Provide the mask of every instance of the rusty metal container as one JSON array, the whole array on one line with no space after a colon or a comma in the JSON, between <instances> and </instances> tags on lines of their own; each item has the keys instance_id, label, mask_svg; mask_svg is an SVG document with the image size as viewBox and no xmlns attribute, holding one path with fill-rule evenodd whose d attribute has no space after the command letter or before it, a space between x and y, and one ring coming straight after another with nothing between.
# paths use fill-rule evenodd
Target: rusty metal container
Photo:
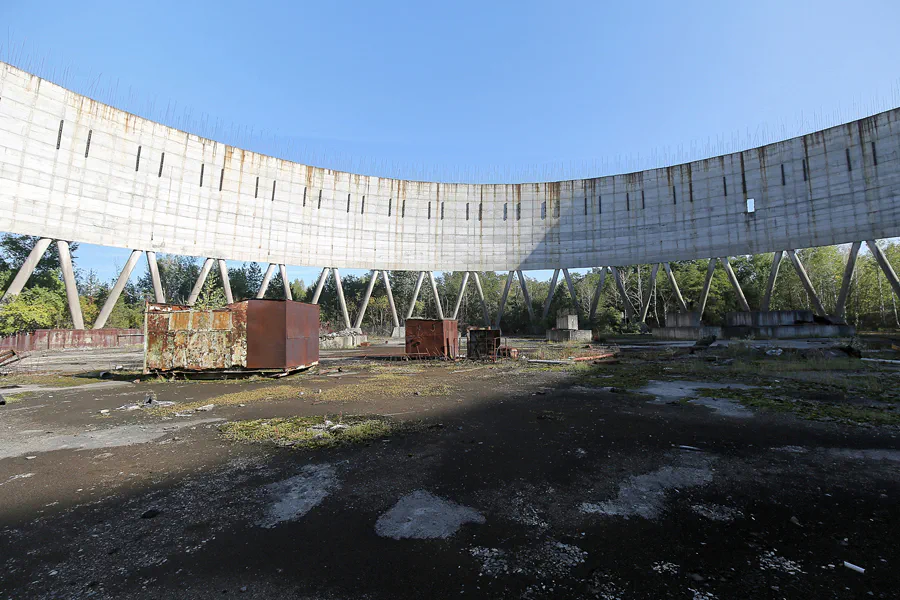
<instances>
[{"instance_id":1,"label":"rusty metal container","mask_svg":"<svg viewBox=\"0 0 900 600\"><path fill-rule=\"evenodd\" d=\"M189 371L290 370L311 366L318 363L319 306L291 301L253 299L229 304L222 308L200 310L185 306L148 303L145 318L145 371Z\"/></svg>"},{"instance_id":2,"label":"rusty metal container","mask_svg":"<svg viewBox=\"0 0 900 600\"><path fill-rule=\"evenodd\" d=\"M411 357L436 357L453 359L459 355L459 343L458 324L456 320L446 319L407 319L405 323L406 338L406 356Z\"/></svg>"},{"instance_id":3,"label":"rusty metal container","mask_svg":"<svg viewBox=\"0 0 900 600\"><path fill-rule=\"evenodd\" d=\"M467 352L467 358L475 360L493 360L497 358L498 354L498 349L501 343L501 330L494 328L479 328L473 327L468 329Z\"/></svg>"}]
</instances>

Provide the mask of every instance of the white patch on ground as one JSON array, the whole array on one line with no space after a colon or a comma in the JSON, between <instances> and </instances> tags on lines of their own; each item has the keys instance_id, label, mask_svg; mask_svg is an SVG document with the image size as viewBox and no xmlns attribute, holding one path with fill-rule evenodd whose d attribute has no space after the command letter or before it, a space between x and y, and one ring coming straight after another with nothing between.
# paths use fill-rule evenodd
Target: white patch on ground
<instances>
[{"instance_id":1,"label":"white patch on ground","mask_svg":"<svg viewBox=\"0 0 900 600\"><path fill-rule=\"evenodd\" d=\"M679 456L674 466L665 466L653 472L630 477L620 488L616 499L597 503L585 502L580 505L580 510L585 513L628 517L637 516L649 519L656 518L663 511L666 495L669 490L701 486L712 481L711 458L703 454L691 453Z\"/></svg>"},{"instance_id":2,"label":"white patch on ground","mask_svg":"<svg viewBox=\"0 0 900 600\"><path fill-rule=\"evenodd\" d=\"M481 572L485 576L496 577L503 575L520 574L532 576L545 580L564 576L577 566L584 563L589 553L574 545L551 540L535 545L520 546L510 551L497 548L474 547L469 550L470 554L482 563Z\"/></svg>"},{"instance_id":3,"label":"white patch on ground","mask_svg":"<svg viewBox=\"0 0 900 600\"><path fill-rule=\"evenodd\" d=\"M666 403L696 396L698 389L753 389L753 386L736 383L729 383L729 384L710 382L696 381L666 381L650 380L647 385L639 389L638 392L649 394L656 396L658 402L662 402Z\"/></svg>"},{"instance_id":4,"label":"white patch on ground","mask_svg":"<svg viewBox=\"0 0 900 600\"><path fill-rule=\"evenodd\" d=\"M15 475L9 477L6 481L0 482L0 486L6 485L6 484L19 479L25 479L33 477L36 473L23 473Z\"/></svg>"},{"instance_id":5,"label":"white patch on ground","mask_svg":"<svg viewBox=\"0 0 900 600\"><path fill-rule=\"evenodd\" d=\"M509 517L513 520L522 524L541 529L545 529L549 528L549 523L543 519L537 508L528 501L535 490L529 489L527 492L520 489L515 491L510 502L511 506L509 513Z\"/></svg>"},{"instance_id":6,"label":"white patch on ground","mask_svg":"<svg viewBox=\"0 0 900 600\"><path fill-rule=\"evenodd\" d=\"M713 594L709 592L698 590L692 588L688 588L692 595L692 600L717 600L717 597Z\"/></svg>"},{"instance_id":7,"label":"white patch on ground","mask_svg":"<svg viewBox=\"0 0 900 600\"><path fill-rule=\"evenodd\" d=\"M486 519L475 510L438 497L424 490L418 490L403 497L388 511L378 518L375 529L378 536L396 539L444 539L453 535L463 524L470 523L482 524Z\"/></svg>"},{"instance_id":8,"label":"white patch on ground","mask_svg":"<svg viewBox=\"0 0 900 600\"><path fill-rule=\"evenodd\" d=\"M608 576L599 573L595 573L588 582L589 590L593 593L594 597L603 600L620 600L626 595L621 587L612 581Z\"/></svg>"},{"instance_id":9,"label":"white patch on ground","mask_svg":"<svg viewBox=\"0 0 900 600\"><path fill-rule=\"evenodd\" d=\"M840 459L866 461L881 461L900 462L900 450L888 449L864 449L842 448L810 448L799 446L783 446L771 448L774 451L795 454L808 454L812 452L819 454L823 454L829 458Z\"/></svg>"},{"instance_id":10,"label":"white patch on ground","mask_svg":"<svg viewBox=\"0 0 900 600\"><path fill-rule=\"evenodd\" d=\"M754 412L737 402L729 399L721 398L711 398L701 397L689 401L690 403L704 406L713 410L718 414L722 416L737 418L750 418L754 416Z\"/></svg>"},{"instance_id":11,"label":"white patch on ground","mask_svg":"<svg viewBox=\"0 0 900 600\"><path fill-rule=\"evenodd\" d=\"M679 566L674 563L662 561L658 561L651 566L652 570L657 573L662 574L678 574Z\"/></svg>"},{"instance_id":12,"label":"white patch on ground","mask_svg":"<svg viewBox=\"0 0 900 600\"><path fill-rule=\"evenodd\" d=\"M64 449L73 450L83 450L116 447L152 442L183 428L220 421L224 419L197 419L188 421L171 422L143 425L126 425L68 434L49 434L42 431L36 434L18 436L0 446L0 459Z\"/></svg>"},{"instance_id":13,"label":"white patch on ground","mask_svg":"<svg viewBox=\"0 0 900 600\"><path fill-rule=\"evenodd\" d=\"M472 556L481 562L481 574L491 577L495 577L509 573L509 564L506 558L506 552L500 549L495 548L473 547L469 551Z\"/></svg>"},{"instance_id":14,"label":"white patch on ground","mask_svg":"<svg viewBox=\"0 0 900 600\"><path fill-rule=\"evenodd\" d=\"M885 461L900 462L900 451L896 450L874 449L850 449L833 448L825 450L830 457L858 460Z\"/></svg>"},{"instance_id":15,"label":"white patch on ground","mask_svg":"<svg viewBox=\"0 0 900 600\"><path fill-rule=\"evenodd\" d=\"M773 451L780 452L784 452L796 454L805 454L809 452L809 449L805 447L792 445L785 446L772 448Z\"/></svg>"},{"instance_id":16,"label":"white patch on ground","mask_svg":"<svg viewBox=\"0 0 900 600\"><path fill-rule=\"evenodd\" d=\"M800 563L777 555L774 551L766 551L760 557L760 567L764 570L774 570L793 575L805 573L801 567Z\"/></svg>"},{"instance_id":17,"label":"white patch on ground","mask_svg":"<svg viewBox=\"0 0 900 600\"><path fill-rule=\"evenodd\" d=\"M739 510L730 507L714 504L695 504L690 507L694 512L710 520L722 522L730 522L737 518L743 517L743 513Z\"/></svg>"},{"instance_id":18,"label":"white patch on ground","mask_svg":"<svg viewBox=\"0 0 900 600\"><path fill-rule=\"evenodd\" d=\"M265 488L274 501L268 508L266 516L258 525L267 528L272 528L281 523L296 520L305 515L313 508L322 502L337 485L334 469L328 464L304 466L301 473L286 480L268 485Z\"/></svg>"}]
</instances>

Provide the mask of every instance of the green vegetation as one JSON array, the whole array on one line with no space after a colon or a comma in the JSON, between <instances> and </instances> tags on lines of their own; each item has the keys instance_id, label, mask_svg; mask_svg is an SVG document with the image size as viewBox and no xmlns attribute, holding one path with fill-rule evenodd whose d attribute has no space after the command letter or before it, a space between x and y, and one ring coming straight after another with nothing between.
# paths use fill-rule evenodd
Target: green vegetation
<instances>
[{"instance_id":1,"label":"green vegetation","mask_svg":"<svg viewBox=\"0 0 900 600\"><path fill-rule=\"evenodd\" d=\"M332 422L325 417L310 416L304 417L280 418L230 422L220 427L220 431L230 440L240 442L260 442L309 449L327 448L345 444L369 442L396 433L405 427L382 416L343 416Z\"/></svg>"},{"instance_id":2,"label":"green vegetation","mask_svg":"<svg viewBox=\"0 0 900 600\"><path fill-rule=\"evenodd\" d=\"M284 400L299 397L303 389L293 385L267 385L265 386L217 396L194 402L178 403L172 406L158 407L151 410L151 414L162 415L169 415L178 412L190 411L211 404L218 406L227 405L235 405L266 401Z\"/></svg>"},{"instance_id":3,"label":"green vegetation","mask_svg":"<svg viewBox=\"0 0 900 600\"><path fill-rule=\"evenodd\" d=\"M0 335L43 328L71 326L55 248L48 249L22 295L0 306ZM847 320L861 330L900 328L900 300L895 297L870 253L864 252L859 256L847 308ZM659 269L655 289L650 283L651 265L620 267L624 289L633 307L640 307L650 294L648 325L664 324L667 315L681 310L665 272ZM827 310L834 310L848 249L835 246L797 251ZM172 303L185 303L203 264L198 258L161 254L157 258L165 296ZM146 272L134 283L129 283L107 322L107 327L141 327L144 301L153 298L153 286ZM594 321L581 326L600 332L635 333L638 326L621 322L625 307L611 276L606 276ZM772 254L732 258L732 265L751 306L760 306L772 261ZM0 291L6 288L38 238L6 234L0 240ZM772 310L810 308L808 296L789 262L781 268L771 303ZM737 300L722 268L716 267L704 319L708 324L721 324L727 312L737 310ZM93 323L115 280L101 281L93 272L76 271L86 325ZM705 280L708 260L671 262L672 271L691 310ZM508 334L534 331L521 287L516 283L511 287L501 326ZM390 333L392 320L382 279L378 278L362 326L370 334ZM264 276L258 263L245 263L227 270L235 299L253 298ZM319 301L323 329L342 329L342 319L333 278L327 278ZM587 315L601 274L599 268L583 274L571 273L580 314ZM460 330L469 325L482 325L482 304L470 281L459 309ZM496 314L507 273L479 272L490 314ZM390 274L396 305L409 306L418 273L397 271ZM445 272L437 277L438 296L445 307L455 304L463 272ZM218 269L211 270L198 304L209 309L225 303ZM561 283L554 291L547 320L537 326L538 331L554 326L557 310L574 306L566 285ZM368 276L343 275L342 286L349 306L358 306L368 284ZM550 290L549 281L527 278L532 309L540 315ZM413 314L436 314L435 300L430 286L423 286ZM900 271L900 242L886 242L882 248L895 269ZM295 301L311 297L312 287L297 279L289 284ZM281 277L273 277L267 290L266 298L284 298Z\"/></svg>"}]
</instances>

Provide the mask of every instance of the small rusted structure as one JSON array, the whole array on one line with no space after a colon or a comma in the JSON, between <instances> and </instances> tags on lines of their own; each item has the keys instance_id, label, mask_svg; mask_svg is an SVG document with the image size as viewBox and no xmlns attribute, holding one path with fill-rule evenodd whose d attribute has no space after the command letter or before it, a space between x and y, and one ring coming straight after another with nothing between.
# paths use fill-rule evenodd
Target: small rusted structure
<instances>
[{"instance_id":1,"label":"small rusted structure","mask_svg":"<svg viewBox=\"0 0 900 600\"><path fill-rule=\"evenodd\" d=\"M148 303L145 318L145 371L210 371L278 370L290 371L318 364L319 306L292 301L255 299L232 303L218 309L194 309L188 306Z\"/></svg>"},{"instance_id":2,"label":"small rusted structure","mask_svg":"<svg viewBox=\"0 0 900 600\"><path fill-rule=\"evenodd\" d=\"M452 319L407 319L405 323L406 339L406 356L413 358L421 358L432 357L454 359L459 355L459 338L457 321Z\"/></svg>"},{"instance_id":3,"label":"small rusted structure","mask_svg":"<svg viewBox=\"0 0 900 600\"><path fill-rule=\"evenodd\" d=\"M495 360L498 355L498 349L501 344L501 333L500 329L487 327L483 328L474 327L470 327L468 331L467 350L467 358L475 360Z\"/></svg>"}]
</instances>

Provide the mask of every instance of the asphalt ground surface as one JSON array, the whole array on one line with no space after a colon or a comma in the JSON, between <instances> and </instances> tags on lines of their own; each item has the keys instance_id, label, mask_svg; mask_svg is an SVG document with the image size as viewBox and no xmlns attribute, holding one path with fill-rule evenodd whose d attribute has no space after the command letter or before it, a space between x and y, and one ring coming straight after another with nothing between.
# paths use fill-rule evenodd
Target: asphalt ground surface
<instances>
[{"instance_id":1,"label":"asphalt ground surface","mask_svg":"<svg viewBox=\"0 0 900 600\"><path fill-rule=\"evenodd\" d=\"M464 363L378 364L376 372L396 374L407 391L443 383L450 391L432 396L406 392L319 403L309 393L287 399L220 406L179 418L117 408L155 394L156 400L199 403L231 393L279 385L270 381L141 383L116 382L30 393L0 409L0 598L517 598L897 598L900 584L900 442L897 427L872 427L802 420L792 415L681 403L677 398L634 395L582 384L566 370L523 368L521 364L475 365ZM230 442L217 429L224 421L315 414L378 414L417 424L412 430L364 444L312 450ZM374 373L349 360L329 363L330 373L310 372L290 379L300 389L363 389Z\"/></svg>"}]
</instances>

